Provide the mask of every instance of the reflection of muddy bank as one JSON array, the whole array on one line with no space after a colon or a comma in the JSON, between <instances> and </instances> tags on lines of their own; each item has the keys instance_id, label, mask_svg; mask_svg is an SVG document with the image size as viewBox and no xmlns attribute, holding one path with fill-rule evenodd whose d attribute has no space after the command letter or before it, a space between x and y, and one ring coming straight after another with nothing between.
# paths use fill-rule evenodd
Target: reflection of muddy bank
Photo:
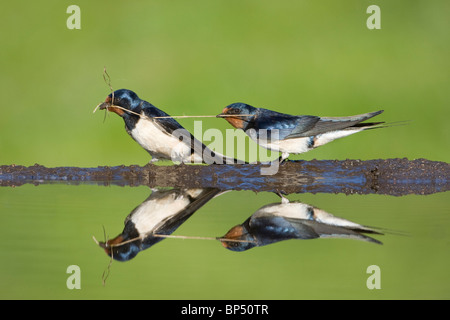
<instances>
[{"instance_id":1,"label":"reflection of muddy bank","mask_svg":"<svg viewBox=\"0 0 450 320\"><path fill-rule=\"evenodd\" d=\"M261 165L181 165L159 166L149 164L145 166L127 166L84 168L68 167L48 168L38 165L28 167L20 166L0 166L0 186L17 186L27 183L37 184L61 182L71 184L87 183L125 185L135 186L140 185L148 185L152 187L167 187L200 188L214 187L224 190L278 191L288 193L356 193L367 194L372 193L396 195L415 194L428 194L450 190L449 178L450 174L450 164L443 162L436 162L423 159L414 160L400 159L388 159L384 160L346 160L342 161L331 160L294 161L283 164L275 175L260 175Z\"/></svg>"}]
</instances>

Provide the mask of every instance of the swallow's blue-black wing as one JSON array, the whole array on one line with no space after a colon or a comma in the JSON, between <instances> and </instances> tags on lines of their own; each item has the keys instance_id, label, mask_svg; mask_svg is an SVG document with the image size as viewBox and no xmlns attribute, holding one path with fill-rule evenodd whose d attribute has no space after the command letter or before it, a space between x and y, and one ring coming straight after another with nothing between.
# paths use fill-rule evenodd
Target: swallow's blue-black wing
<instances>
[{"instance_id":1,"label":"swallow's blue-black wing","mask_svg":"<svg viewBox=\"0 0 450 320\"><path fill-rule=\"evenodd\" d=\"M259 138L265 133L268 139L274 138L274 134L278 133L278 140L285 139L307 137L313 136L327 132L347 129L353 127L369 127L383 122L365 123L360 123L383 112L383 110L354 116L344 117L322 117L306 115L301 115L297 116L280 113L270 110L260 108L255 116L255 122L247 128L255 129Z\"/></svg>"},{"instance_id":2,"label":"swallow's blue-black wing","mask_svg":"<svg viewBox=\"0 0 450 320\"><path fill-rule=\"evenodd\" d=\"M265 137L268 139L277 139L281 140L284 139L290 135L296 130L308 131L312 129L316 123L320 120L320 117L304 115L305 116L296 116L280 113L270 110L260 108L256 114L252 125L247 127L247 129L253 129L257 132L258 138Z\"/></svg>"},{"instance_id":3,"label":"swallow's blue-black wing","mask_svg":"<svg viewBox=\"0 0 450 320\"><path fill-rule=\"evenodd\" d=\"M373 238L366 236L360 232L368 232L364 230L355 230L348 228L327 224L312 220L291 218L276 216L270 216L266 217L260 217L250 220L250 231L255 239L257 239L260 246L284 240L293 239L337 238L349 238L381 244L381 242Z\"/></svg>"},{"instance_id":4,"label":"swallow's blue-black wing","mask_svg":"<svg viewBox=\"0 0 450 320\"><path fill-rule=\"evenodd\" d=\"M326 117L318 118L318 121L315 122L313 126L304 126L300 121L297 127L292 130L290 134L284 137L286 139L294 138L307 137L318 135L327 132L349 129L357 127L370 127L384 122L362 123L361 122L371 118L383 112L383 110L378 111L364 114L346 117Z\"/></svg>"},{"instance_id":5,"label":"swallow's blue-black wing","mask_svg":"<svg viewBox=\"0 0 450 320\"><path fill-rule=\"evenodd\" d=\"M159 117L167 117L169 118L164 118L152 119L155 121L159 124L162 129L166 131L166 133L171 134L176 130L180 129L184 129L183 128L175 119L170 117L170 115L163 111L157 108L149 103L145 101L144 103L144 107L143 109L146 116L150 118Z\"/></svg>"}]
</instances>

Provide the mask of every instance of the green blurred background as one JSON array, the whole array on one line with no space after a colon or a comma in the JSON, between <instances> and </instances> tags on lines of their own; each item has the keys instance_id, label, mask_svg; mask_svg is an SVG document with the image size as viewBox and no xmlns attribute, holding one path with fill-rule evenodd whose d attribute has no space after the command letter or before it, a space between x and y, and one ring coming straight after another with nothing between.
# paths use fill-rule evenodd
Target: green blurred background
<instances>
[{"instance_id":1,"label":"green blurred background","mask_svg":"<svg viewBox=\"0 0 450 320\"><path fill-rule=\"evenodd\" d=\"M81 10L81 30L70 30L66 27L68 1L11 2L4 5L1 15L0 85L3 112L0 118L0 163L30 165L37 163L47 166L82 166L144 164L151 158L124 132L122 120L113 114L103 123L104 113L92 113L96 105L104 100L109 90L102 77L103 67L107 68L114 89L127 88L172 115L216 115L227 105L239 101L287 113L329 116L343 116L384 109L385 113L377 118L386 121L412 120L410 125L363 133L333 143L292 159L365 159L402 157L449 161L450 76L449 1L443 1L200 1L110 1L106 2L76 1ZM381 30L370 30L366 27L367 7L375 3L381 7ZM231 127L222 119L211 118L203 120L203 130L211 128L227 129ZM194 119L180 119L183 125L192 130Z\"/></svg>"},{"instance_id":2,"label":"green blurred background","mask_svg":"<svg viewBox=\"0 0 450 320\"><path fill-rule=\"evenodd\" d=\"M126 134L122 119L112 114L104 121L104 114L93 110L110 92L101 75L106 66L114 89L127 88L172 115L216 115L226 105L238 101L287 113L329 116L343 116L385 109L378 119L389 122L412 119L410 125L370 131L340 140L292 159L370 159L402 157L449 161L450 41L450 1L283 1L103 1L55 1L16 1L3 4L0 14L0 84L2 115L0 119L0 164L59 166L145 165L151 157ZM112 237L122 231L124 217L150 194L147 188L104 188L93 186L27 186L0 189L0 208L2 215L0 247L2 298L79 298L220 299L379 298L449 298L449 243L448 193L426 196L395 197L327 195L290 195L291 200L300 200L352 221L413 233L413 237L385 236L383 246L346 240L291 241L240 253L229 252L215 242L166 240L128 263L113 263L111 278L105 288L101 286L101 275L109 260L91 239L92 235L102 239L102 223ZM220 236L235 224L241 223L260 206L280 200L274 195L243 191L228 193L210 202L176 232L183 235ZM365 287L366 267L377 263L382 269L382 291L372 291ZM82 269L82 290L67 290L65 267L77 263ZM67 7L76 3L81 9L81 30L66 29ZM368 30L366 8L373 3L381 7L381 30ZM212 118L203 121L203 131L209 128L230 129L225 120ZM193 130L193 119L181 119L181 124Z\"/></svg>"}]
</instances>

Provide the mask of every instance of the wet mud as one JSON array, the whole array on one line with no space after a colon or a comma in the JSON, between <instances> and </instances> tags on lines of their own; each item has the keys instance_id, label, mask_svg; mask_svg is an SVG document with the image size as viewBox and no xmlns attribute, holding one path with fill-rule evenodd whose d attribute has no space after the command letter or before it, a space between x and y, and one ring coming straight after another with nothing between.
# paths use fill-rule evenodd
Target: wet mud
<instances>
[{"instance_id":1,"label":"wet mud","mask_svg":"<svg viewBox=\"0 0 450 320\"><path fill-rule=\"evenodd\" d=\"M62 167L48 168L37 164L33 166L7 165L0 166L0 186L14 187L29 183L36 185L53 183L134 186L193 188L217 188L223 190L245 190L278 192L287 194L296 193L386 194L396 196L411 194L428 194L449 191L450 164L422 159L411 160L395 158L397 159L359 160L329 160L289 161L281 165L274 175L261 175L261 169L269 166L262 164L222 165L158 165L150 164L143 166L101 166L94 168Z\"/></svg>"}]
</instances>

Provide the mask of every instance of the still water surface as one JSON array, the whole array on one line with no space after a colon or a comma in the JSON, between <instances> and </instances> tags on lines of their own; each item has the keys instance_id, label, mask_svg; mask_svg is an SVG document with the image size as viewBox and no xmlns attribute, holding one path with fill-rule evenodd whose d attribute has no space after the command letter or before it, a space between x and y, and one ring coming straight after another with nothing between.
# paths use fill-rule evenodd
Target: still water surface
<instances>
[{"instance_id":1,"label":"still water surface","mask_svg":"<svg viewBox=\"0 0 450 320\"><path fill-rule=\"evenodd\" d=\"M3 299L106 299L110 298L123 299L393 299L450 298L450 221L448 192L425 195L410 195L398 197L386 195L300 194L285 195L291 202L299 201L307 208L318 208L337 217L379 230L385 235L367 234L373 241L333 238L302 240L296 239L277 241L271 239L243 251L227 250L224 241L174 238L154 240L148 248L126 262L113 260L92 240L105 241L103 227L109 240L124 232L124 221L129 214L152 196L171 193L170 187L155 191L146 186L132 187L85 185L44 184L37 186L27 184L16 188L0 187L1 234L0 239L0 281ZM280 197L272 192L229 191L203 202L178 223L173 218L170 225L163 223L164 233L182 236L211 238L222 237L236 226L242 224L265 205L282 203ZM80 289L68 289L67 280L71 275L66 270L71 264L80 267ZM367 268L373 265L380 267L379 282L381 289L369 289ZM102 276L106 269L110 273L103 286ZM305 235L305 227L296 234ZM291 227L301 225L291 221Z\"/></svg>"}]
</instances>

